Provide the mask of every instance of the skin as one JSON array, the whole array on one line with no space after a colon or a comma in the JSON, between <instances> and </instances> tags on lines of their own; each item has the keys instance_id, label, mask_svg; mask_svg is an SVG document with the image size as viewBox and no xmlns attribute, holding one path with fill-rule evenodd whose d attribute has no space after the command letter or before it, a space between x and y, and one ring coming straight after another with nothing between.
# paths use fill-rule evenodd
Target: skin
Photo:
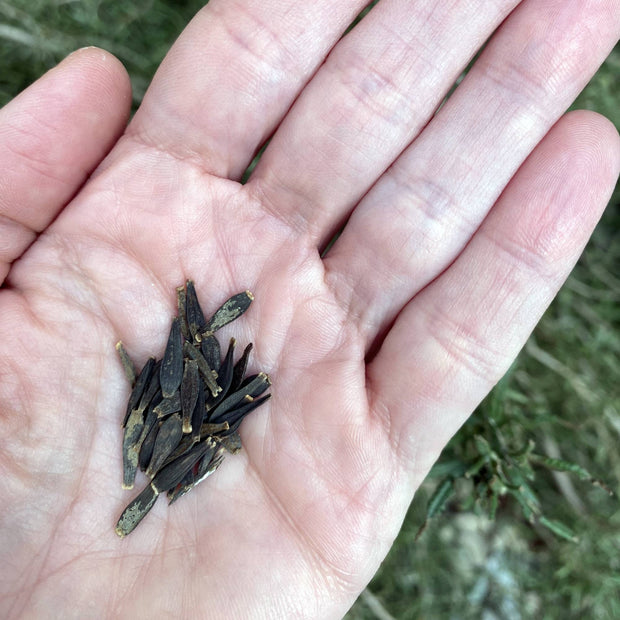
<instances>
[{"instance_id":1,"label":"skin","mask_svg":"<svg viewBox=\"0 0 620 620\"><path fill-rule=\"evenodd\" d=\"M609 52L620 35L620 2L613 0L540 0L448 3L383 1L343 40L340 35L366 2L214 0L192 21L166 58L128 129L129 82L120 62L94 48L75 52L0 111L0 262L4 284L0 292L0 611L2 618L87 617L339 618L346 612L388 552L414 493L447 441L504 373L577 260L612 192L620 167L620 138L610 122L590 111L562 114ZM216 474L171 508L161 498L137 530L121 541L112 529L122 509L141 489L121 491L121 423L129 390L113 345L121 338L139 365L151 354L161 357L176 304L175 287L192 277L207 314L233 293L250 289L257 297L247 314L220 334L255 344L250 371L263 370L273 376L273 398L242 424L243 452L226 460ZM489 35L500 28L448 103L434 116L449 87ZM262 143L274 136L248 184L239 185L240 176ZM319 252L349 215L347 228L323 261Z\"/></svg>"}]
</instances>

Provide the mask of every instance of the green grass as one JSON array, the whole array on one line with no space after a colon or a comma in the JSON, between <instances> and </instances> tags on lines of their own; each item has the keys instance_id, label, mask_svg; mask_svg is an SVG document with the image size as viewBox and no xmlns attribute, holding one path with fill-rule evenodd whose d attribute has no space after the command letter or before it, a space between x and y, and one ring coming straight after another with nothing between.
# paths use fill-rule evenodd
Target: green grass
<instances>
[{"instance_id":1,"label":"green grass","mask_svg":"<svg viewBox=\"0 0 620 620\"><path fill-rule=\"evenodd\" d=\"M428 618L564 618L620 619L620 505L597 485L513 455L527 446L536 453L566 461L607 482L617 493L620 476L620 277L620 192L619 188L578 265L507 376L451 442L411 506L398 539L375 578L347 616L348 620ZM0 0L0 105L4 103L73 50L84 45L98 45L118 55L130 73L134 90L134 105L138 105L155 70L176 36L203 3L198 1L135 0L131 2L50 0ZM620 50L618 45L575 105L597 111L620 127ZM453 491L440 514L431 519L419 541L415 541L433 491L448 475L453 478ZM494 506L487 493L507 471L508 476L527 476L513 489L497 494L496 520L487 518ZM579 539L570 543L545 525L545 518L560 523Z\"/></svg>"}]
</instances>

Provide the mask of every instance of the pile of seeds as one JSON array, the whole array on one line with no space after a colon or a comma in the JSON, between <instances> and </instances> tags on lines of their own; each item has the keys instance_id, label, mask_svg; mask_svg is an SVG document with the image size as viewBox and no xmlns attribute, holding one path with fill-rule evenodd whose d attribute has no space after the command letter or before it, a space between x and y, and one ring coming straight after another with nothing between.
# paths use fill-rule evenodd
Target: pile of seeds
<instances>
[{"instance_id":1,"label":"pile of seeds","mask_svg":"<svg viewBox=\"0 0 620 620\"><path fill-rule=\"evenodd\" d=\"M234 453L242 447L237 431L244 417L266 401L271 395L263 395L270 385L269 377L264 373L245 377L252 344L248 345L239 359L234 363L235 338L231 338L226 354L222 357L219 342L213 333L237 318L247 310L254 296L248 291L237 294L226 301L209 320L205 319L192 281L188 280L185 286L177 288L178 316L173 319L163 359L150 358L138 374L121 341L116 347L132 389L123 423L123 488L132 489L138 466L152 481L127 507L114 529L121 538L129 534L149 511L160 494L165 492L171 504L215 471L222 461L226 451Z\"/></svg>"}]
</instances>

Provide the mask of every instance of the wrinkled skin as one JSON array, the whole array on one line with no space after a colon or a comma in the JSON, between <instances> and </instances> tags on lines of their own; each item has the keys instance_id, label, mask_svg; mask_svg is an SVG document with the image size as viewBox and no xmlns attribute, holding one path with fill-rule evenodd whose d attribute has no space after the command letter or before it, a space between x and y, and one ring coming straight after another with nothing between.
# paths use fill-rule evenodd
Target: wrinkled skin
<instances>
[{"instance_id":1,"label":"wrinkled skin","mask_svg":"<svg viewBox=\"0 0 620 620\"><path fill-rule=\"evenodd\" d=\"M444 445L510 364L577 259L607 201L619 172L619 135L608 121L591 112L562 114L612 48L620 32L620 2L585 0L491 2L482 10L469 3L381 2L346 38L338 39L365 2L212 1L191 23L166 58L128 129L129 84L121 64L99 49L76 52L0 111L0 265L5 283L0 291L0 616L5 617L87 617L338 618L345 613L386 556L415 491ZM129 390L113 346L120 337L138 363L162 353L175 304L175 287L192 277L207 313L236 291L251 289L257 298L247 314L221 333L255 345L251 370L264 369L273 377L273 399L243 422L243 452L227 458L216 474L169 509L162 497L136 531L122 541L114 533L116 518L145 482L141 476L134 492L121 491L121 423ZM501 24L492 41L448 103L433 117L446 92L480 45ZM260 145L274 135L247 185L238 181ZM319 253L349 214L348 226L324 260Z\"/></svg>"}]
</instances>

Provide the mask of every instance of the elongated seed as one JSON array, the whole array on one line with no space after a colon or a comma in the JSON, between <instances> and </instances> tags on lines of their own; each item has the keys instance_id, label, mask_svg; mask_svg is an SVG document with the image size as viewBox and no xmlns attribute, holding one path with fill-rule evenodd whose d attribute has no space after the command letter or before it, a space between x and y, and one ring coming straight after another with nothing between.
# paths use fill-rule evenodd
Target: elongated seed
<instances>
[{"instance_id":1,"label":"elongated seed","mask_svg":"<svg viewBox=\"0 0 620 620\"><path fill-rule=\"evenodd\" d=\"M151 460L146 471L147 475L152 478L159 471L166 460L174 451L178 447L183 435L181 417L178 413L171 416L162 423L155 441Z\"/></svg>"},{"instance_id":2,"label":"elongated seed","mask_svg":"<svg viewBox=\"0 0 620 620\"><path fill-rule=\"evenodd\" d=\"M152 457L154 444L161 424L159 421L157 423L153 424L141 445L139 453L138 465L142 471L146 471Z\"/></svg>"},{"instance_id":3,"label":"elongated seed","mask_svg":"<svg viewBox=\"0 0 620 620\"><path fill-rule=\"evenodd\" d=\"M217 339L213 334L208 334L201 340L201 351L210 368L215 369L219 368L221 364L221 353L219 341Z\"/></svg>"},{"instance_id":4,"label":"elongated seed","mask_svg":"<svg viewBox=\"0 0 620 620\"><path fill-rule=\"evenodd\" d=\"M197 361L193 359L185 359L185 368L181 385L181 408L183 416L183 433L191 433L192 427L192 417L199 394L199 389L201 387Z\"/></svg>"},{"instance_id":5,"label":"elongated seed","mask_svg":"<svg viewBox=\"0 0 620 620\"><path fill-rule=\"evenodd\" d=\"M198 364L198 368L203 378L206 385L213 396L217 396L221 389L216 382L213 371L209 366L201 352L194 347L189 342L185 342L184 347L184 353L189 357L195 360Z\"/></svg>"},{"instance_id":6,"label":"elongated seed","mask_svg":"<svg viewBox=\"0 0 620 620\"><path fill-rule=\"evenodd\" d=\"M181 482L176 486L168 491L167 494L169 505L173 503L188 492L194 485L194 478L193 467L185 476Z\"/></svg>"},{"instance_id":7,"label":"elongated seed","mask_svg":"<svg viewBox=\"0 0 620 620\"><path fill-rule=\"evenodd\" d=\"M230 338L229 345L225 358L218 371L218 382L223 392L227 392L232 381L234 366L234 354L236 343L235 338Z\"/></svg>"},{"instance_id":8,"label":"elongated seed","mask_svg":"<svg viewBox=\"0 0 620 620\"><path fill-rule=\"evenodd\" d=\"M204 385L199 376L199 387L198 394L192 415L190 427L194 441L198 442L200 439L201 427L206 414L205 401L206 403L206 397Z\"/></svg>"},{"instance_id":9,"label":"elongated seed","mask_svg":"<svg viewBox=\"0 0 620 620\"><path fill-rule=\"evenodd\" d=\"M154 357L150 357L147 361L139 374L129 398L126 412L122 426L125 426L132 411L137 408L146 387L148 383L156 362Z\"/></svg>"},{"instance_id":10,"label":"elongated seed","mask_svg":"<svg viewBox=\"0 0 620 620\"><path fill-rule=\"evenodd\" d=\"M138 462L138 453L135 448L136 444L140 437L144 426L144 421L143 414L138 409L134 409L130 415L124 430L122 451L123 455L123 482L122 486L125 490L133 488Z\"/></svg>"},{"instance_id":11,"label":"elongated seed","mask_svg":"<svg viewBox=\"0 0 620 620\"><path fill-rule=\"evenodd\" d=\"M122 341L118 341L115 347L117 351L126 377L133 389L135 384L137 376L136 368L128 353L123 345Z\"/></svg>"},{"instance_id":12,"label":"elongated seed","mask_svg":"<svg viewBox=\"0 0 620 620\"><path fill-rule=\"evenodd\" d=\"M241 316L249 307L254 298L251 292L246 290L245 292L239 293L228 299L214 314L207 323L206 328L203 332L214 332Z\"/></svg>"},{"instance_id":13,"label":"elongated seed","mask_svg":"<svg viewBox=\"0 0 620 620\"><path fill-rule=\"evenodd\" d=\"M244 403L224 414L227 422L228 422L231 429L236 427L237 422L241 422L248 414L266 402L271 397L271 393L261 398L249 400L250 401Z\"/></svg>"},{"instance_id":14,"label":"elongated seed","mask_svg":"<svg viewBox=\"0 0 620 620\"><path fill-rule=\"evenodd\" d=\"M143 413L148 410L149 407L154 398L160 393L160 387L159 372L161 364L161 361L157 361L154 365L149 381L143 393L139 403L137 409Z\"/></svg>"},{"instance_id":15,"label":"elongated seed","mask_svg":"<svg viewBox=\"0 0 620 620\"><path fill-rule=\"evenodd\" d=\"M253 343L249 343L245 348L243 354L234 366L232 380L229 389L232 392L237 391L241 386L244 376L246 372L250 353L253 347Z\"/></svg>"},{"instance_id":16,"label":"elongated seed","mask_svg":"<svg viewBox=\"0 0 620 620\"><path fill-rule=\"evenodd\" d=\"M255 397L263 393L270 386L270 378L264 373L260 373L249 383L240 389L224 399L215 409L211 411L208 421L214 423L226 420L225 414L238 406L243 401L246 396Z\"/></svg>"},{"instance_id":17,"label":"elongated seed","mask_svg":"<svg viewBox=\"0 0 620 620\"><path fill-rule=\"evenodd\" d=\"M178 458L182 455L187 453L193 448L196 443L191 435L184 435L181 441L176 449L168 458L162 467L166 466Z\"/></svg>"},{"instance_id":18,"label":"elongated seed","mask_svg":"<svg viewBox=\"0 0 620 620\"><path fill-rule=\"evenodd\" d=\"M173 503L188 492L195 486L201 482L211 473L217 468L223 459L223 453L217 463L213 463L216 454L219 447L217 443L209 439L204 443L208 443L209 447L202 458L198 461L196 475L191 468L179 485L171 489L167 493L169 504ZM212 462L214 467L211 468Z\"/></svg>"},{"instance_id":19,"label":"elongated seed","mask_svg":"<svg viewBox=\"0 0 620 620\"><path fill-rule=\"evenodd\" d=\"M150 431L157 421L157 416L155 412L153 407L149 407L147 414L144 418L144 422L143 427L141 433L139 437L134 444L132 448L138 455L141 451L143 444ZM138 460L139 463L139 457Z\"/></svg>"},{"instance_id":20,"label":"elongated seed","mask_svg":"<svg viewBox=\"0 0 620 620\"><path fill-rule=\"evenodd\" d=\"M177 390L172 396L168 398L164 398L154 409L157 416L160 419L173 413L181 411L181 399L180 390Z\"/></svg>"},{"instance_id":21,"label":"elongated seed","mask_svg":"<svg viewBox=\"0 0 620 620\"><path fill-rule=\"evenodd\" d=\"M171 397L181 384L183 373L183 359L182 338L179 318L175 317L172 322L168 341L160 369L160 380L162 392L165 398Z\"/></svg>"},{"instance_id":22,"label":"elongated seed","mask_svg":"<svg viewBox=\"0 0 620 620\"><path fill-rule=\"evenodd\" d=\"M189 451L162 468L153 479L151 484L156 491L160 493L167 491L178 485L187 473L195 464L210 448L209 443L205 441L197 444Z\"/></svg>"},{"instance_id":23,"label":"elongated seed","mask_svg":"<svg viewBox=\"0 0 620 620\"><path fill-rule=\"evenodd\" d=\"M150 510L157 499L158 493L150 484L126 507L119 519L115 528L117 535L122 538L129 534L139 523Z\"/></svg>"},{"instance_id":24,"label":"elongated seed","mask_svg":"<svg viewBox=\"0 0 620 620\"><path fill-rule=\"evenodd\" d=\"M201 334L206 328L206 323L204 315L198 300L194 284L192 280L188 280L186 283L186 313L188 328L191 336L194 342L200 342L201 338Z\"/></svg>"},{"instance_id":25,"label":"elongated seed","mask_svg":"<svg viewBox=\"0 0 620 620\"><path fill-rule=\"evenodd\" d=\"M187 321L186 306L186 294L185 285L176 288L177 298L177 303L178 315L180 322L180 326L182 335L185 340L190 339L190 335Z\"/></svg>"}]
</instances>

